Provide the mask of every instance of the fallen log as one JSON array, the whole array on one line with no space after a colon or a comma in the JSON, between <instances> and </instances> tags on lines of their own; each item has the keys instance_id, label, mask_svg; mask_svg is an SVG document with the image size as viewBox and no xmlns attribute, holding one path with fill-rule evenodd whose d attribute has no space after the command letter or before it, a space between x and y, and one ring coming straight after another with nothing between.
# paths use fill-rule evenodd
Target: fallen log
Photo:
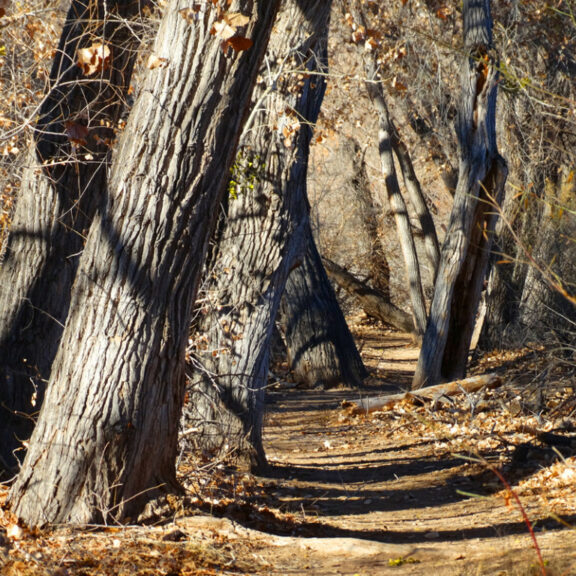
<instances>
[{"instance_id":1,"label":"fallen log","mask_svg":"<svg viewBox=\"0 0 576 576\"><path fill-rule=\"evenodd\" d=\"M501 386L502 382L500 376L494 373L477 376L437 385L413 391L409 391L402 393L361 399L356 401L343 401L342 406L353 414L367 414L381 409L390 407L400 402L408 400L415 401L435 400L443 396L453 396L465 393L472 393L484 388L489 389L493 389Z\"/></svg>"},{"instance_id":2,"label":"fallen log","mask_svg":"<svg viewBox=\"0 0 576 576\"><path fill-rule=\"evenodd\" d=\"M346 270L334 262L324 257L322 259L326 271L329 277L356 299L366 314L373 317L402 331L416 336L416 331L412 317L402 310L394 305L380 293L359 280Z\"/></svg>"}]
</instances>

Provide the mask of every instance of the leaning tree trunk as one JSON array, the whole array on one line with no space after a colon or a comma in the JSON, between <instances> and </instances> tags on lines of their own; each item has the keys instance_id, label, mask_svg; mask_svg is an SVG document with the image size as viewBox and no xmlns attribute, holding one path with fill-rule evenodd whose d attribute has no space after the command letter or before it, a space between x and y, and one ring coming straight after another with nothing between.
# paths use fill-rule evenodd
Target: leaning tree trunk
<instances>
[{"instance_id":1,"label":"leaning tree trunk","mask_svg":"<svg viewBox=\"0 0 576 576\"><path fill-rule=\"evenodd\" d=\"M411 315L398 308L387 298L379 292L357 279L346 270L328 259L322 258L326 271L333 281L343 288L355 298L366 314L411 335L417 337L413 322Z\"/></svg>"},{"instance_id":2,"label":"leaning tree trunk","mask_svg":"<svg viewBox=\"0 0 576 576\"><path fill-rule=\"evenodd\" d=\"M13 467L16 463L13 453L31 433L33 422L32 414L38 411L68 311L71 287L88 228L103 197L111 141L115 138L115 127L130 80L138 40L134 33L135 22L127 22L138 13L139 3L123 0L110 3L99 0L74 0L69 11L51 73L51 88L42 105L17 202L4 262L0 267L0 466ZM99 49L95 37L106 38Z\"/></svg>"},{"instance_id":3,"label":"leaning tree trunk","mask_svg":"<svg viewBox=\"0 0 576 576\"><path fill-rule=\"evenodd\" d=\"M312 235L309 225L305 232L305 251L302 261L290 274L282 302L282 318L281 323L288 353L288 359L296 381L312 386L319 384L331 385L341 383L359 387L368 374L365 368L325 270Z\"/></svg>"},{"instance_id":4,"label":"leaning tree trunk","mask_svg":"<svg viewBox=\"0 0 576 576\"><path fill-rule=\"evenodd\" d=\"M489 0L464 0L464 45L467 55L462 72L463 94L458 117L457 130L459 149L459 178L445 241L442 248L441 258L430 315L413 383L413 388L437 384L442 378L453 379L464 375L482 285L485 279L495 220L493 203L500 203L507 172L506 164L498 152L496 142L495 113L498 76L498 58L492 46L492 25Z\"/></svg>"},{"instance_id":5,"label":"leaning tree trunk","mask_svg":"<svg viewBox=\"0 0 576 576\"><path fill-rule=\"evenodd\" d=\"M367 78L366 85L368 93L374 104L378 114L379 123L378 128L378 139L380 159L389 203L395 219L400 244L404 260L415 327L418 334L423 334L426 327L427 314L418 258L406 203L401 191L394 162L393 149L392 143L394 138L398 141L397 133L391 121L382 85L378 81L379 76L376 56L369 49L364 57ZM352 7L357 33L355 37L364 47L364 42L369 40L367 23L360 2L353 2ZM413 191L409 173L405 175ZM403 163L404 168L408 168L407 164Z\"/></svg>"},{"instance_id":6,"label":"leaning tree trunk","mask_svg":"<svg viewBox=\"0 0 576 576\"><path fill-rule=\"evenodd\" d=\"M184 393L184 360L191 315L208 242L233 158L243 119L279 3L271 0L242 0L234 3L234 12L228 13L219 5L204 2L191 11L188 1L180 0L167 4L153 52L153 68L148 72L118 148L110 177L106 204L91 227L75 283L68 319L53 368L45 400L25 461L8 498L15 513L31 526L55 522L93 523L135 517L153 496L176 485L175 467L179 422Z\"/></svg>"},{"instance_id":7,"label":"leaning tree trunk","mask_svg":"<svg viewBox=\"0 0 576 576\"><path fill-rule=\"evenodd\" d=\"M262 81L253 92L253 111L245 130L233 169L227 221L218 245L218 257L211 269L204 318L197 330L202 333L201 346L196 349L196 365L189 394L189 414L186 422L201 430L196 441L204 451L235 450L260 469L266 464L262 441L263 396L268 379L270 345L277 311L290 269L303 252L303 231L309 228L306 187L307 168L312 126L316 123L325 89L324 76L315 72L326 72L326 42L331 3L323 0L310 1L301 9L294 0L285 0L277 21L260 74Z\"/></svg>"}]
</instances>

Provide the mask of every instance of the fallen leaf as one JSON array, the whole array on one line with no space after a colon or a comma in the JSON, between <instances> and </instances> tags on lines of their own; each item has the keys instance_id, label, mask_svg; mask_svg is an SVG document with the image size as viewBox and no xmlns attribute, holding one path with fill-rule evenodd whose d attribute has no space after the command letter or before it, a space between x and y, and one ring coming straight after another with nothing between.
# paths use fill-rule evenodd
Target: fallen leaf
<instances>
[{"instance_id":1,"label":"fallen leaf","mask_svg":"<svg viewBox=\"0 0 576 576\"><path fill-rule=\"evenodd\" d=\"M69 140L73 146L85 146L87 142L89 131L88 127L84 125L74 121L66 121L65 124L65 130Z\"/></svg>"}]
</instances>

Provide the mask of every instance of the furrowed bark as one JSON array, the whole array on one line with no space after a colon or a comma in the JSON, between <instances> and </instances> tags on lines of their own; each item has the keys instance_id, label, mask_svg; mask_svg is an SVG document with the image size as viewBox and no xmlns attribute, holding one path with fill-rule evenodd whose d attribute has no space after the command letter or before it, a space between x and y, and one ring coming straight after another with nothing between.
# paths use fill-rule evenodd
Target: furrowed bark
<instances>
[{"instance_id":1,"label":"furrowed bark","mask_svg":"<svg viewBox=\"0 0 576 576\"><path fill-rule=\"evenodd\" d=\"M225 23L225 7L204 2L194 17L188 17L189 4L182 0L167 4L153 52L160 65L149 70L118 148L111 173L105 205L91 227L75 283L69 316L52 372L45 400L27 455L9 498L13 511L31 527L51 523L97 523L135 518L149 500L163 491L174 489L179 421L184 393L184 361L193 303L195 299L208 242L234 156L236 144L278 6L273 0L240 0L232 8L249 19L232 42L212 32Z\"/></svg>"},{"instance_id":2,"label":"furrowed bark","mask_svg":"<svg viewBox=\"0 0 576 576\"><path fill-rule=\"evenodd\" d=\"M305 249L305 232L309 228L306 182L309 148L313 127L317 120L325 89L324 76L327 64L326 45L331 2L309 1L304 9L293 0L285 0L277 21L260 74L262 81L254 90L252 112L244 133L232 176L227 220L218 245L218 257L210 272L210 282L207 292L209 302L204 307L205 316L197 331L202 334L201 343L195 350L196 362L189 394L186 423L199 429L198 446L205 452L217 452L223 449L234 451L258 469L265 467L266 461L262 441L262 425L264 390L268 380L270 345L276 316L287 279L294 262L301 260Z\"/></svg>"},{"instance_id":3,"label":"furrowed bark","mask_svg":"<svg viewBox=\"0 0 576 576\"><path fill-rule=\"evenodd\" d=\"M50 89L43 102L19 193L5 257L0 267L0 467L13 468L23 456L22 442L31 435L35 415L41 406L46 382L57 350L70 301L70 292L87 232L97 209L105 195L107 169L110 157L110 145L129 84L139 40L134 31L139 24L133 18L138 14L140 5L130 0L120 0L110 3L98 0L74 0L68 14L50 75ZM86 75L77 64L80 48L88 48L100 39L112 52L107 64Z\"/></svg>"},{"instance_id":4,"label":"furrowed bark","mask_svg":"<svg viewBox=\"0 0 576 576\"><path fill-rule=\"evenodd\" d=\"M462 71L462 95L457 126L459 150L459 178L446 237L442 250L441 259L429 320L413 382L413 389L437 384L441 379L463 375L465 368L481 288L484 281L495 221L490 203L500 202L507 173L506 164L498 153L496 141L495 113L498 77L498 58L492 46L492 25L489 0L466 0L464 4L464 45L467 55Z\"/></svg>"}]
</instances>

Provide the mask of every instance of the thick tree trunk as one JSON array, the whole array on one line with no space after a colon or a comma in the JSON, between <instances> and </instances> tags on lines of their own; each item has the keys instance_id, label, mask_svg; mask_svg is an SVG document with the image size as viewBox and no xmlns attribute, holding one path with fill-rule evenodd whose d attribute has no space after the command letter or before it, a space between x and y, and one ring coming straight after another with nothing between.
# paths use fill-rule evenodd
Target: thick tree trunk
<instances>
[{"instance_id":1,"label":"thick tree trunk","mask_svg":"<svg viewBox=\"0 0 576 576\"><path fill-rule=\"evenodd\" d=\"M277 21L260 74L262 80L253 93L254 110L241 141L241 146L233 170L227 221L218 245L218 256L210 271L210 283L207 290L208 302L204 307L205 315L197 331L202 332L201 346L196 349L196 365L190 389L187 423L199 429L198 443L203 450L211 452L225 448L249 457L254 466L261 468L265 465L262 435L263 397L268 378L270 346L276 316L287 277L294 262L301 259L304 249L304 231L309 229L306 182L309 148L313 127L317 120L325 88L324 76L327 64L326 43L331 3L320 0L309 2L301 9L294 0L285 0ZM307 70L306 79L302 79L302 70Z\"/></svg>"},{"instance_id":2,"label":"thick tree trunk","mask_svg":"<svg viewBox=\"0 0 576 576\"><path fill-rule=\"evenodd\" d=\"M16 463L13 453L30 435L33 425L33 415L41 405L46 381L59 343L69 304L71 287L88 228L103 197L111 141L115 138L114 130L130 80L138 39L134 34L135 23L126 21L138 13L139 4L125 0L109 3L97 0L74 0L69 11L51 73L51 88L42 105L17 202L5 258L0 267L0 466L12 467ZM91 71L77 65L80 49L91 50L95 35L104 38L104 46L113 50L113 56L98 62L97 55Z\"/></svg>"},{"instance_id":3,"label":"thick tree trunk","mask_svg":"<svg viewBox=\"0 0 576 576\"><path fill-rule=\"evenodd\" d=\"M326 270L328 274L333 280L356 298L364 311L369 315L404 332L417 336L411 316L395 306L383 295L355 278L352 274L328 259L323 259Z\"/></svg>"},{"instance_id":4,"label":"thick tree trunk","mask_svg":"<svg viewBox=\"0 0 576 576\"><path fill-rule=\"evenodd\" d=\"M360 386L366 377L367 373L323 265L310 229L306 229L305 252L302 262L290 273L282 303L282 327L288 352L289 361L295 380L310 386L318 384L331 385L342 383L352 386Z\"/></svg>"},{"instance_id":5,"label":"thick tree trunk","mask_svg":"<svg viewBox=\"0 0 576 576\"><path fill-rule=\"evenodd\" d=\"M495 219L492 215L491 203L500 201L507 172L505 163L498 153L496 144L495 113L498 75L498 61L492 46L492 24L488 0L464 0L464 45L467 55L462 74L463 93L457 128L459 147L459 178L449 225L442 250L441 259L430 316L413 382L414 389L427 385L434 385L444 378L463 377L481 288L485 278L486 264L491 246Z\"/></svg>"},{"instance_id":6,"label":"thick tree trunk","mask_svg":"<svg viewBox=\"0 0 576 576\"><path fill-rule=\"evenodd\" d=\"M92 225L76 278L68 319L54 364L45 400L22 470L11 490L9 500L15 513L31 526L65 522L86 523L133 518L153 496L176 485L175 468L179 422L184 392L184 360L192 309L209 238L235 152L235 146L279 3L269 0L243 0L234 4L235 11L247 18L234 17L234 36L222 35L231 18L220 6L204 2L190 16L188 3L181 0L167 5L152 54L159 65L149 71L120 143L110 178L106 205Z\"/></svg>"}]
</instances>

